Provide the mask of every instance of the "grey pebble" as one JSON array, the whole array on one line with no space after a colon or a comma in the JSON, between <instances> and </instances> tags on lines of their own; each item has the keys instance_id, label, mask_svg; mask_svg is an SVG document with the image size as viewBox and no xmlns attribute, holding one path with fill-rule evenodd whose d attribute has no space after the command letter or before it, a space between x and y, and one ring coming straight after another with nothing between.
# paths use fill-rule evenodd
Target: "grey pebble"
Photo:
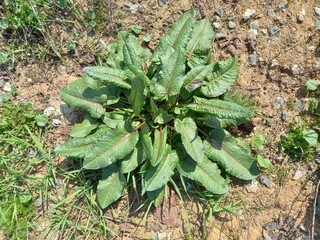
<instances>
[{"instance_id":1,"label":"grey pebble","mask_svg":"<svg viewBox=\"0 0 320 240\"><path fill-rule=\"evenodd\" d=\"M42 204L42 200L39 198L37 198L34 203L36 207L40 207Z\"/></svg>"},{"instance_id":2,"label":"grey pebble","mask_svg":"<svg viewBox=\"0 0 320 240\"><path fill-rule=\"evenodd\" d=\"M251 9L246 9L245 14L244 12L243 19L246 20L247 20L255 16L256 15L256 11Z\"/></svg>"},{"instance_id":3,"label":"grey pebble","mask_svg":"<svg viewBox=\"0 0 320 240\"><path fill-rule=\"evenodd\" d=\"M281 117L282 121L286 121L288 117L287 111L286 113L285 111L281 113Z\"/></svg>"},{"instance_id":4,"label":"grey pebble","mask_svg":"<svg viewBox=\"0 0 320 240\"><path fill-rule=\"evenodd\" d=\"M63 183L61 179L60 178L56 178L54 181L54 186L53 187L57 189L60 189L63 185Z\"/></svg>"},{"instance_id":5,"label":"grey pebble","mask_svg":"<svg viewBox=\"0 0 320 240\"><path fill-rule=\"evenodd\" d=\"M215 15L219 15L217 16L222 17L224 14L224 9L220 7L221 8L219 8L215 11Z\"/></svg>"},{"instance_id":6,"label":"grey pebble","mask_svg":"<svg viewBox=\"0 0 320 240\"><path fill-rule=\"evenodd\" d=\"M293 75L296 75L300 73L300 68L298 64L293 64L291 67L291 71Z\"/></svg>"},{"instance_id":7,"label":"grey pebble","mask_svg":"<svg viewBox=\"0 0 320 240\"><path fill-rule=\"evenodd\" d=\"M131 12L132 13L136 13L141 7L141 5L140 4L126 3L125 5Z\"/></svg>"},{"instance_id":8,"label":"grey pebble","mask_svg":"<svg viewBox=\"0 0 320 240\"><path fill-rule=\"evenodd\" d=\"M297 170L294 175L292 179L297 181L298 180L302 178L306 173L306 172L300 169L297 169Z\"/></svg>"},{"instance_id":9,"label":"grey pebble","mask_svg":"<svg viewBox=\"0 0 320 240\"><path fill-rule=\"evenodd\" d=\"M56 212L55 208L55 204L54 203L50 203L49 206L51 214L55 214Z\"/></svg>"},{"instance_id":10,"label":"grey pebble","mask_svg":"<svg viewBox=\"0 0 320 240\"><path fill-rule=\"evenodd\" d=\"M299 13L297 18L297 22L300 23L304 22L305 18L305 14L306 16L305 11L303 8L300 13Z\"/></svg>"},{"instance_id":11,"label":"grey pebble","mask_svg":"<svg viewBox=\"0 0 320 240\"><path fill-rule=\"evenodd\" d=\"M58 119L53 119L52 121L52 125L55 127L59 127L57 126L61 125L61 121Z\"/></svg>"},{"instance_id":12,"label":"grey pebble","mask_svg":"<svg viewBox=\"0 0 320 240\"><path fill-rule=\"evenodd\" d=\"M229 21L228 25L230 29L234 29L236 26L235 22L231 21Z\"/></svg>"},{"instance_id":13,"label":"grey pebble","mask_svg":"<svg viewBox=\"0 0 320 240\"><path fill-rule=\"evenodd\" d=\"M166 0L158 0L158 5L161 7L165 5L166 4Z\"/></svg>"},{"instance_id":14,"label":"grey pebble","mask_svg":"<svg viewBox=\"0 0 320 240\"><path fill-rule=\"evenodd\" d=\"M259 22L258 21L254 21L250 23L250 28L253 29L258 29L259 27Z\"/></svg>"},{"instance_id":15,"label":"grey pebble","mask_svg":"<svg viewBox=\"0 0 320 240\"><path fill-rule=\"evenodd\" d=\"M211 25L213 25L213 28L218 29L221 27L220 23L216 22L215 22Z\"/></svg>"},{"instance_id":16,"label":"grey pebble","mask_svg":"<svg viewBox=\"0 0 320 240\"><path fill-rule=\"evenodd\" d=\"M231 16L227 18L229 19L227 20L231 21L235 21L235 17L233 16Z\"/></svg>"},{"instance_id":17,"label":"grey pebble","mask_svg":"<svg viewBox=\"0 0 320 240\"><path fill-rule=\"evenodd\" d=\"M285 3L283 2L282 2L278 4L278 8L282 11L285 11L286 7Z\"/></svg>"},{"instance_id":18,"label":"grey pebble","mask_svg":"<svg viewBox=\"0 0 320 240\"><path fill-rule=\"evenodd\" d=\"M5 82L3 88L3 90L7 92L11 92L11 85L7 82Z\"/></svg>"},{"instance_id":19,"label":"grey pebble","mask_svg":"<svg viewBox=\"0 0 320 240\"><path fill-rule=\"evenodd\" d=\"M299 226L299 229L304 232L308 233L309 232L307 228L301 223Z\"/></svg>"},{"instance_id":20,"label":"grey pebble","mask_svg":"<svg viewBox=\"0 0 320 240\"><path fill-rule=\"evenodd\" d=\"M275 72L271 70L268 72L268 76L271 80L275 80L276 76Z\"/></svg>"},{"instance_id":21,"label":"grey pebble","mask_svg":"<svg viewBox=\"0 0 320 240\"><path fill-rule=\"evenodd\" d=\"M268 17L269 16L273 16L274 14L274 9L270 8L272 9L268 9L267 12Z\"/></svg>"},{"instance_id":22,"label":"grey pebble","mask_svg":"<svg viewBox=\"0 0 320 240\"><path fill-rule=\"evenodd\" d=\"M54 113L55 109L54 107L50 106L48 107L44 110L44 114L47 116L50 116Z\"/></svg>"},{"instance_id":23,"label":"grey pebble","mask_svg":"<svg viewBox=\"0 0 320 240\"><path fill-rule=\"evenodd\" d=\"M216 37L218 40L222 40L226 39L226 35L222 33L218 33L217 35L216 33Z\"/></svg>"},{"instance_id":24,"label":"grey pebble","mask_svg":"<svg viewBox=\"0 0 320 240\"><path fill-rule=\"evenodd\" d=\"M272 186L268 177L266 176L261 176L260 178L261 184L265 186L270 189L272 189Z\"/></svg>"},{"instance_id":25,"label":"grey pebble","mask_svg":"<svg viewBox=\"0 0 320 240\"><path fill-rule=\"evenodd\" d=\"M294 105L294 109L297 111L302 111L304 108L304 103L300 100L299 100L295 102Z\"/></svg>"},{"instance_id":26,"label":"grey pebble","mask_svg":"<svg viewBox=\"0 0 320 240\"><path fill-rule=\"evenodd\" d=\"M213 22L219 22L220 21L220 17L216 15L214 16L213 17Z\"/></svg>"},{"instance_id":27,"label":"grey pebble","mask_svg":"<svg viewBox=\"0 0 320 240\"><path fill-rule=\"evenodd\" d=\"M318 31L320 31L320 20L316 20L315 22L315 26Z\"/></svg>"},{"instance_id":28,"label":"grey pebble","mask_svg":"<svg viewBox=\"0 0 320 240\"><path fill-rule=\"evenodd\" d=\"M270 28L269 31L269 36L271 37L278 33L280 30L281 29L277 26L274 26Z\"/></svg>"},{"instance_id":29,"label":"grey pebble","mask_svg":"<svg viewBox=\"0 0 320 240\"><path fill-rule=\"evenodd\" d=\"M279 109L280 108L285 104L285 102L284 98L280 97L277 97L275 105L275 108Z\"/></svg>"},{"instance_id":30,"label":"grey pebble","mask_svg":"<svg viewBox=\"0 0 320 240\"><path fill-rule=\"evenodd\" d=\"M249 54L248 57L248 61L250 65L256 65L257 61L257 56L254 54Z\"/></svg>"},{"instance_id":31,"label":"grey pebble","mask_svg":"<svg viewBox=\"0 0 320 240\"><path fill-rule=\"evenodd\" d=\"M320 16L320 7L314 7L314 12L315 10L316 15Z\"/></svg>"}]
</instances>

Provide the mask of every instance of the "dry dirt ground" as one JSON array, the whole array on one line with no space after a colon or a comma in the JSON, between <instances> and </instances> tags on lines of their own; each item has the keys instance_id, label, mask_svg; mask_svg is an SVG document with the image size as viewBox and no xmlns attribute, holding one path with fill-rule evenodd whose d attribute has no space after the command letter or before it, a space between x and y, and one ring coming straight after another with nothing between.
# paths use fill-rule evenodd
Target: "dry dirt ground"
<instances>
[{"instance_id":1,"label":"dry dirt ground","mask_svg":"<svg viewBox=\"0 0 320 240\"><path fill-rule=\"evenodd\" d=\"M109 225L122 239L185 239L188 231L187 217L195 238L220 239L243 239L247 240L264 239L308 239L311 230L313 213L312 208L315 196L315 183L310 180L316 168L313 163L286 162L283 155L277 151L276 144L289 125L300 112L292 106L299 100L304 104L306 100L297 93L307 79L320 77L320 30L316 28L316 20L320 18L314 11L314 7L320 7L320 1L307 0L303 1L293 0L283 1L286 9L280 10L278 4L282 1L224 0L198 0L167 0L165 5L160 7L156 1L128 1L118 0L112 4L113 12L122 12L123 18L118 20L116 16L111 20L121 22L115 29L126 28L132 25L140 25L144 27L144 33L152 34L152 43L148 46L153 49L160 36L165 33L182 12L192 7L198 9L199 17L207 17L213 23L215 12L220 7L225 10L219 21L221 27L215 32L224 34L225 38L216 39L214 45L214 61L221 60L233 55L239 56L239 78L235 88L254 98L258 114L269 119L258 118L254 131L250 134L263 133L267 138L267 144L264 155L270 158L275 167L275 171L268 171L262 174L267 175L271 182L272 188L267 188L258 180L248 183L234 183L224 201L228 204L240 199L242 208L236 215L225 213L216 214L203 225L203 219L199 218L201 209L196 204L187 201L184 206L173 192L160 209L152 211L145 226L125 219L121 224L110 221ZM83 74L81 69L84 65L76 55L59 62L40 62L18 63L10 78L10 83L18 85L18 99L32 101L37 108L42 109L52 106L57 110L52 116L61 120L62 124L49 134L52 147L66 137L73 121L63 118L58 110L62 108L58 93L60 89ZM108 44L113 38L108 28L114 25L107 24L106 29L102 31L102 40ZM242 20L246 9L255 10L256 14L246 21ZM115 207L114 214L126 204L129 196L125 196ZM280 31L270 37L269 29L277 25ZM305 173L297 180L293 180L293 176L298 169ZM248 58L252 54L258 58L256 64L250 64ZM130 3L139 4L139 9L135 12L129 8ZM320 228L316 219L315 235L320 237ZM233 16L236 27L231 30L228 25ZM285 121L281 118L282 112L286 112L288 117ZM269 9L275 9L272 17L267 14ZM285 104L278 106L279 99L285 100ZM304 12L303 20L299 22L298 16ZM252 22L258 23L258 29L249 30L256 27ZM186 216L185 207L189 212ZM257 187L252 191L251 186Z\"/></svg>"}]
</instances>

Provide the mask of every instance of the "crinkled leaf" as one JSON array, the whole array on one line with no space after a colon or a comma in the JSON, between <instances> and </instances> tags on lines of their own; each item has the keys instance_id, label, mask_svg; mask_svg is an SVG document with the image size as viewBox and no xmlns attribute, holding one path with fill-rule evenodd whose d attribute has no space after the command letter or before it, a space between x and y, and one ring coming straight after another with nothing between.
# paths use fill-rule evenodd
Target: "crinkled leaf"
<instances>
[{"instance_id":1,"label":"crinkled leaf","mask_svg":"<svg viewBox=\"0 0 320 240\"><path fill-rule=\"evenodd\" d=\"M81 122L83 123L75 124L72 129L72 131L68 134L72 137L77 138L83 138L90 134L91 132L92 131L98 127L98 124L96 124L94 119L89 115Z\"/></svg>"},{"instance_id":2,"label":"crinkled leaf","mask_svg":"<svg viewBox=\"0 0 320 240\"><path fill-rule=\"evenodd\" d=\"M128 115L127 114L123 112L118 112L114 111L112 112L106 112L103 117L103 121L108 127L113 128L117 128L124 127L125 123L125 121L128 117Z\"/></svg>"},{"instance_id":3,"label":"crinkled leaf","mask_svg":"<svg viewBox=\"0 0 320 240\"><path fill-rule=\"evenodd\" d=\"M233 137L226 131L222 129L215 129L210 132L208 138L204 142L205 153L208 158L216 162L225 169L225 171L232 175L241 179L248 180L254 179L258 176L259 172L255 162L251 154L249 145L244 142Z\"/></svg>"},{"instance_id":4,"label":"crinkled leaf","mask_svg":"<svg viewBox=\"0 0 320 240\"><path fill-rule=\"evenodd\" d=\"M134 149L139 138L138 132L134 130L131 132L126 131L124 128L117 128L115 129L111 129L104 134L99 140L99 141L95 143L89 153L85 155L83 166L86 169L97 169L106 167L119 160L125 157Z\"/></svg>"},{"instance_id":5,"label":"crinkled leaf","mask_svg":"<svg viewBox=\"0 0 320 240\"><path fill-rule=\"evenodd\" d=\"M192 34L192 38L190 40L187 45L186 52L187 57L188 65L191 68L196 67L194 66L204 65L208 62L209 54L211 50L214 36L214 32L211 25L210 21L206 19L203 19L196 23L194 30Z\"/></svg>"},{"instance_id":6,"label":"crinkled leaf","mask_svg":"<svg viewBox=\"0 0 320 240\"><path fill-rule=\"evenodd\" d=\"M213 65L208 65L206 66L198 66L192 69L185 75L184 80L183 86L190 92L196 89L197 88L201 87L202 83L207 75L210 71L211 70Z\"/></svg>"},{"instance_id":7,"label":"crinkled leaf","mask_svg":"<svg viewBox=\"0 0 320 240\"><path fill-rule=\"evenodd\" d=\"M147 195L150 201L152 201L155 207L161 206L160 205L162 202L164 198L166 189L166 185L154 191L147 191Z\"/></svg>"},{"instance_id":8,"label":"crinkled leaf","mask_svg":"<svg viewBox=\"0 0 320 240\"><path fill-rule=\"evenodd\" d=\"M92 117L96 118L100 118L104 113L105 109L99 102L103 100L102 97L106 95L108 91L104 88L100 90L95 90L88 88L85 78L80 79L75 81L71 83L60 91L60 95L62 100L69 105L75 108L81 108L87 111Z\"/></svg>"},{"instance_id":9,"label":"crinkled leaf","mask_svg":"<svg viewBox=\"0 0 320 240\"><path fill-rule=\"evenodd\" d=\"M147 172L145 178L145 187L146 191L153 191L158 189L166 185L170 178L174 173L174 170L179 161L178 157L175 151L171 151L169 150L166 155L162 160L157 166L152 166Z\"/></svg>"},{"instance_id":10,"label":"crinkled leaf","mask_svg":"<svg viewBox=\"0 0 320 240\"><path fill-rule=\"evenodd\" d=\"M305 140L311 145L316 145L318 141L318 135L316 131L312 129L306 129L302 131L302 135Z\"/></svg>"},{"instance_id":11,"label":"crinkled leaf","mask_svg":"<svg viewBox=\"0 0 320 240\"><path fill-rule=\"evenodd\" d=\"M202 94L206 96L207 97L216 97L221 95L226 92L233 86L237 79L238 75L238 62L237 58L233 57L225 61L220 61L214 65L211 76L208 77L208 81L204 81L202 86L201 89Z\"/></svg>"},{"instance_id":12,"label":"crinkled leaf","mask_svg":"<svg viewBox=\"0 0 320 240\"><path fill-rule=\"evenodd\" d=\"M100 139L108 130L108 128L99 128L96 132L84 138L77 138L69 140L62 144L60 144L55 148L55 152L67 157L83 158L87 152L89 152L94 143Z\"/></svg>"},{"instance_id":13,"label":"crinkled leaf","mask_svg":"<svg viewBox=\"0 0 320 240\"><path fill-rule=\"evenodd\" d=\"M149 159L152 159L153 155L153 149L152 140L150 134L151 133L150 130L149 126L146 124L144 124L141 128L140 133L139 131L141 142L142 140L142 144L144 151Z\"/></svg>"},{"instance_id":14,"label":"crinkled leaf","mask_svg":"<svg viewBox=\"0 0 320 240\"><path fill-rule=\"evenodd\" d=\"M107 83L110 84L120 87L120 88L129 89L131 88L131 85L125 80L127 80L127 76L125 72L119 69L115 69L106 67L98 66L92 66L90 67L85 67L84 70L89 76L95 79L97 79Z\"/></svg>"},{"instance_id":15,"label":"crinkled leaf","mask_svg":"<svg viewBox=\"0 0 320 240\"><path fill-rule=\"evenodd\" d=\"M167 144L166 145L168 130L167 125L164 129L160 128L160 130L156 129L154 131L154 135L153 152L153 156L150 161L152 165L152 166L156 166L165 156L166 152L166 148Z\"/></svg>"},{"instance_id":16,"label":"crinkled leaf","mask_svg":"<svg viewBox=\"0 0 320 240\"><path fill-rule=\"evenodd\" d=\"M108 55L107 62L108 66L112 68L122 69L124 57L123 54L123 48L126 39L130 33L127 31L120 31L119 33L118 31L117 41L116 43L112 43L108 45L108 49L109 53Z\"/></svg>"},{"instance_id":17,"label":"crinkled leaf","mask_svg":"<svg viewBox=\"0 0 320 240\"><path fill-rule=\"evenodd\" d=\"M174 144L178 149L179 156L180 160L177 169L181 175L185 177L193 180L199 183L203 186L208 190L215 194L223 194L228 191L227 182L221 175L221 173L216 163L211 162L207 157L204 157L202 162L200 163L195 162L185 151L181 143Z\"/></svg>"},{"instance_id":18,"label":"crinkled leaf","mask_svg":"<svg viewBox=\"0 0 320 240\"><path fill-rule=\"evenodd\" d=\"M159 107L155 117L154 120L155 123L164 124L170 121L171 121L173 115L168 113L167 111L160 107Z\"/></svg>"},{"instance_id":19,"label":"crinkled leaf","mask_svg":"<svg viewBox=\"0 0 320 240\"><path fill-rule=\"evenodd\" d=\"M132 106L133 111L135 115L139 115L141 111L143 108L146 97L144 93L145 85L143 79L140 77L136 77L132 82L131 93L128 100L129 100L129 102Z\"/></svg>"},{"instance_id":20,"label":"crinkled leaf","mask_svg":"<svg viewBox=\"0 0 320 240\"><path fill-rule=\"evenodd\" d=\"M124 174L127 173L131 172L137 168L146 158L145 154L144 154L141 142L138 142L136 146L132 152L124 158L123 159L121 162L121 170Z\"/></svg>"},{"instance_id":21,"label":"crinkled leaf","mask_svg":"<svg viewBox=\"0 0 320 240\"><path fill-rule=\"evenodd\" d=\"M169 58L162 62L159 73L152 79L151 86L151 90L156 100L163 100L165 99L171 103L174 103L176 95L177 97L183 84L185 68L183 54L180 50L176 50Z\"/></svg>"},{"instance_id":22,"label":"crinkled leaf","mask_svg":"<svg viewBox=\"0 0 320 240\"><path fill-rule=\"evenodd\" d=\"M116 165L111 165L102 170L102 177L98 184L97 189L97 199L101 207L104 208L108 207L111 204L120 198L122 195L127 183L125 177Z\"/></svg>"},{"instance_id":23,"label":"crinkled leaf","mask_svg":"<svg viewBox=\"0 0 320 240\"><path fill-rule=\"evenodd\" d=\"M203 144L201 139L198 135L197 131L197 127L195 123L192 118L188 117L187 117L182 120L178 119L175 119L174 124L175 129L181 136L182 143L188 154L190 155L192 159L199 163L201 163L203 159L204 155L203 150Z\"/></svg>"},{"instance_id":24,"label":"crinkled leaf","mask_svg":"<svg viewBox=\"0 0 320 240\"><path fill-rule=\"evenodd\" d=\"M250 118L246 118L228 119L218 119L217 117L210 115L206 115L204 120L204 124L212 128L224 128L232 126L238 126L244 123L248 123L251 122Z\"/></svg>"},{"instance_id":25,"label":"crinkled leaf","mask_svg":"<svg viewBox=\"0 0 320 240\"><path fill-rule=\"evenodd\" d=\"M196 97L194 97L195 103L190 104L186 105L186 107L194 111L213 115L219 118L236 119L249 117L251 113L248 109L234 103L221 100L217 99L212 99L208 100L204 98Z\"/></svg>"},{"instance_id":26,"label":"crinkled leaf","mask_svg":"<svg viewBox=\"0 0 320 240\"><path fill-rule=\"evenodd\" d=\"M308 80L307 80L305 84L307 88L307 89L312 91L316 90L319 84L319 81L318 80L310 79Z\"/></svg>"}]
</instances>

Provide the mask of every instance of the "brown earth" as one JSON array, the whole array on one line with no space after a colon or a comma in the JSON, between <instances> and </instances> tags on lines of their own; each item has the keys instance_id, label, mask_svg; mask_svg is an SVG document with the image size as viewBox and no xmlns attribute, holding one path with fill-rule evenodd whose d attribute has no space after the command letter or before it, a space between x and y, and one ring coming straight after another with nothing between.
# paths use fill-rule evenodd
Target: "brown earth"
<instances>
[{"instance_id":1,"label":"brown earth","mask_svg":"<svg viewBox=\"0 0 320 240\"><path fill-rule=\"evenodd\" d=\"M208 211L204 204L198 204L187 201L183 204L175 193L170 191L169 198L160 208L152 211L145 224L135 222L130 215L121 222L111 221L107 224L115 233L115 239L186 239L189 231L194 235L191 239L243 239L247 240L262 239L302 239L302 234L310 234L313 216L312 208L315 196L315 184L310 180L316 169L313 163L287 163L282 154L277 151L276 144L289 125L299 113L291 104L299 100L305 103L309 100L298 94L305 81L311 78L320 78L320 59L316 52L319 47L320 31L315 28L315 20L320 18L314 11L314 7L320 7L320 1L286 1L286 11L281 11L277 8L280 1L230 1L226 0L208 1L183 0L177 1L168 0L161 8L156 1L133 1L140 4L140 9L134 14L125 5L127 1L120 0L112 4L115 15L112 21L118 21L116 13L120 11L124 14L120 27L108 24L116 30L122 27L126 28L132 25L140 25L144 27L144 33L152 34L152 43L149 47L154 48L160 36L167 32L171 24L186 10L192 7L196 8L202 17L206 16L211 22L217 9L222 6L225 12L220 21L222 28L215 33L225 33L226 39L216 40L214 44L214 61L221 60L233 55L239 56L239 78L235 88L254 98L258 113L269 120L259 119L252 134L261 133L267 135L267 144L264 155L270 158L276 169L262 173L270 178L272 189L266 187L259 182L246 184L234 182L230 191L224 199L223 204L230 204L237 200L241 200L241 210L234 211L237 215L226 213L216 213L205 223L201 217L202 211ZM58 111L63 103L59 99L59 90L83 74L81 69L85 63L95 63L89 56L85 61L77 54L58 62L40 62L18 63L9 76L10 83L18 86L18 99L33 102L35 107L43 110L51 105ZM65 119L56 111L52 116L61 120L63 124L49 133L50 143L53 147L66 137L73 122ZM128 204L129 196L124 196L122 200L115 205L114 215ZM248 31L253 20L259 22L258 34L255 38ZM104 29L101 34L103 42L109 43L113 38L110 29ZM255 9L256 15L247 21L242 20L245 9ZM271 38L268 33L268 29L275 25L280 26L280 32ZM228 29L228 18L232 15L235 19L236 26L234 30ZM249 65L248 54L256 54L258 60L256 65ZM292 179L297 169L301 169L306 173L298 180ZM297 17L303 8L306 12L303 23L298 23ZM279 108L275 106L278 97L283 98L287 103ZM270 17L266 13L269 8L275 8L274 16ZM288 114L288 119L283 121L280 114L285 110ZM254 184L259 187L253 192L247 189ZM320 236L319 220L314 231ZM136 216L144 216L141 212ZM292 68L294 64L299 66ZM304 227L307 232L303 232Z\"/></svg>"}]
</instances>

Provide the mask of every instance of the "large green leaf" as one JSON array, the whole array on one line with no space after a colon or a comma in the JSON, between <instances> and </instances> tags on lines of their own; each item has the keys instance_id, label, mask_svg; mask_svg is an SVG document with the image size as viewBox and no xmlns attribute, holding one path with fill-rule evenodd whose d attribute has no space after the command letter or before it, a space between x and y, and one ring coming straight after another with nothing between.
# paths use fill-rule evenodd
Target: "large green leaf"
<instances>
[{"instance_id":1,"label":"large green leaf","mask_svg":"<svg viewBox=\"0 0 320 240\"><path fill-rule=\"evenodd\" d=\"M173 24L171 29L165 37L161 38L157 47L153 55L153 61L160 61L161 56L163 58L167 51L173 48L175 50L182 49L183 52L192 34L194 26L195 21L196 13L194 9L191 9L187 11Z\"/></svg>"},{"instance_id":2,"label":"large green leaf","mask_svg":"<svg viewBox=\"0 0 320 240\"><path fill-rule=\"evenodd\" d=\"M94 133L84 138L79 138L71 139L62 144L60 144L55 148L55 152L67 157L83 158L87 152L89 152L91 148L94 144L96 142L110 129L105 127L104 128L100 128Z\"/></svg>"},{"instance_id":3,"label":"large green leaf","mask_svg":"<svg viewBox=\"0 0 320 240\"><path fill-rule=\"evenodd\" d=\"M148 190L147 195L150 201L152 201L155 207L161 206L160 205L162 202L165 195L166 189L166 185L154 191L149 191Z\"/></svg>"},{"instance_id":4,"label":"large green leaf","mask_svg":"<svg viewBox=\"0 0 320 240\"><path fill-rule=\"evenodd\" d=\"M111 165L102 170L102 177L98 184L97 189L97 198L99 203L102 208L105 208L117 200L121 197L126 186L126 180L124 176L116 165Z\"/></svg>"},{"instance_id":5,"label":"large green leaf","mask_svg":"<svg viewBox=\"0 0 320 240\"><path fill-rule=\"evenodd\" d=\"M199 183L203 186L208 190L215 194L223 194L228 191L227 182L220 174L220 171L216 163L211 162L207 157L204 157L202 162L198 163L191 159L190 157L184 150L181 143L176 144L177 149L178 147L180 161L177 167L177 169L181 175L185 177L193 180Z\"/></svg>"},{"instance_id":6,"label":"large green leaf","mask_svg":"<svg viewBox=\"0 0 320 240\"><path fill-rule=\"evenodd\" d=\"M72 137L77 138L83 138L90 134L90 132L97 128L98 126L99 125L95 123L95 119L91 118L90 114L89 116L88 114L85 119L81 122L83 123L75 124L72 129L72 130L69 135Z\"/></svg>"},{"instance_id":7,"label":"large green leaf","mask_svg":"<svg viewBox=\"0 0 320 240\"><path fill-rule=\"evenodd\" d=\"M146 191L154 191L166 185L170 178L174 173L174 169L175 169L179 161L178 157L175 151L171 151L171 153L169 149L169 154L167 151L167 154L157 166L150 167L150 168L147 172L145 178L145 187Z\"/></svg>"},{"instance_id":8,"label":"large green leaf","mask_svg":"<svg viewBox=\"0 0 320 240\"><path fill-rule=\"evenodd\" d=\"M153 156L150 161L152 165L152 166L156 166L165 156L166 152L167 144L166 144L168 132L168 128L167 125L164 129L160 128L160 130L156 129L154 131L154 137L153 152Z\"/></svg>"},{"instance_id":9,"label":"large green leaf","mask_svg":"<svg viewBox=\"0 0 320 240\"><path fill-rule=\"evenodd\" d=\"M127 173L131 172L137 168L146 158L146 155L144 154L141 142L139 141L133 151L128 155L121 161L121 170L124 174Z\"/></svg>"},{"instance_id":10,"label":"large green leaf","mask_svg":"<svg viewBox=\"0 0 320 240\"><path fill-rule=\"evenodd\" d=\"M133 111L135 115L139 115L141 111L143 108L146 97L144 93L145 88L145 84L142 78L140 77L136 77L132 82L131 93L128 100L129 100L129 102L132 106Z\"/></svg>"},{"instance_id":11,"label":"large green leaf","mask_svg":"<svg viewBox=\"0 0 320 240\"><path fill-rule=\"evenodd\" d=\"M246 118L230 119L219 119L214 116L210 115L206 115L204 120L203 123L207 126L211 127L212 128L224 128L232 126L238 126L244 123L248 123L251 122L250 118Z\"/></svg>"},{"instance_id":12,"label":"large green leaf","mask_svg":"<svg viewBox=\"0 0 320 240\"><path fill-rule=\"evenodd\" d=\"M198 136L197 131L197 127L195 123L192 118L188 117L187 117L182 120L178 119L175 119L174 124L175 130L181 135L181 139L184 147L186 151L196 162L201 163L203 159L204 155L203 150L203 144L201 138Z\"/></svg>"},{"instance_id":13,"label":"large green leaf","mask_svg":"<svg viewBox=\"0 0 320 240\"><path fill-rule=\"evenodd\" d=\"M125 120L129 117L126 112L120 111L114 111L110 112L106 112L103 117L103 119L102 119L105 124L111 128L117 128L124 127L125 123Z\"/></svg>"},{"instance_id":14,"label":"large green leaf","mask_svg":"<svg viewBox=\"0 0 320 240\"><path fill-rule=\"evenodd\" d=\"M195 67L192 69L185 75L184 80L183 86L190 92L200 87L201 87L202 83L210 71L211 70L212 70L213 65L207 65L205 66L199 66Z\"/></svg>"},{"instance_id":15,"label":"large green leaf","mask_svg":"<svg viewBox=\"0 0 320 240\"><path fill-rule=\"evenodd\" d=\"M107 89L103 88L100 90L94 90L87 87L87 82L85 78L80 79L75 81L71 83L60 91L60 95L62 100L69 105L75 108L81 108L87 111L92 117L96 118L100 118L104 113L105 109L99 102L105 99L102 97L107 95Z\"/></svg>"},{"instance_id":16,"label":"large green leaf","mask_svg":"<svg viewBox=\"0 0 320 240\"><path fill-rule=\"evenodd\" d=\"M236 81L238 77L238 62L237 58L233 57L225 61L220 61L214 65L211 76L208 77L209 81L204 81L202 86L201 89L202 94L203 94L208 97L216 97L221 95L226 92L233 86Z\"/></svg>"},{"instance_id":17,"label":"large green leaf","mask_svg":"<svg viewBox=\"0 0 320 240\"><path fill-rule=\"evenodd\" d=\"M151 133L150 130L149 126L146 124L144 124L141 128L140 132L139 132L143 147L144 151L149 159L152 159L153 155L153 149L152 140L150 134Z\"/></svg>"},{"instance_id":18,"label":"large green leaf","mask_svg":"<svg viewBox=\"0 0 320 240\"><path fill-rule=\"evenodd\" d=\"M189 67L192 68L196 66L202 65L206 65L208 61L208 57L209 53L211 50L214 36L214 32L211 25L210 21L206 19L203 19L196 23L192 36L190 40L187 45L186 52L188 64Z\"/></svg>"},{"instance_id":19,"label":"large green leaf","mask_svg":"<svg viewBox=\"0 0 320 240\"><path fill-rule=\"evenodd\" d=\"M255 162L251 154L249 145L245 141L237 139L231 136L231 134L226 131L222 129L215 129L210 132L208 138L204 141L205 153L207 157L216 162L225 169L225 171L232 175L241 179L248 180L254 179L258 176L259 172Z\"/></svg>"},{"instance_id":20,"label":"large green leaf","mask_svg":"<svg viewBox=\"0 0 320 240\"><path fill-rule=\"evenodd\" d=\"M163 100L165 99L171 103L175 103L175 97L178 95L183 84L184 79L185 67L183 54L180 50L176 50L169 58L162 62L161 67L160 65L160 70L156 76L152 79L151 86L151 90L156 100Z\"/></svg>"},{"instance_id":21,"label":"large green leaf","mask_svg":"<svg viewBox=\"0 0 320 240\"><path fill-rule=\"evenodd\" d=\"M87 169L98 169L106 167L110 165L118 160L122 159L125 157L134 149L139 137L138 131L134 130L131 132L126 131L124 128L114 128L116 129L111 129L95 143L90 151L84 159L83 167Z\"/></svg>"},{"instance_id":22,"label":"large green leaf","mask_svg":"<svg viewBox=\"0 0 320 240\"><path fill-rule=\"evenodd\" d=\"M129 35L130 33L127 31L119 31L117 37L117 41L116 43L112 43L108 45L108 54L107 63L109 67L113 68L122 69L124 57L123 54L123 47L125 43L125 41Z\"/></svg>"},{"instance_id":23,"label":"large green leaf","mask_svg":"<svg viewBox=\"0 0 320 240\"><path fill-rule=\"evenodd\" d=\"M194 111L213 115L219 118L235 119L242 118L246 118L250 116L251 112L246 108L234 103L221 100L217 99L212 99L208 100L204 98L196 97L194 97L195 103L190 104L186 105L186 107Z\"/></svg>"},{"instance_id":24,"label":"large green leaf","mask_svg":"<svg viewBox=\"0 0 320 240\"><path fill-rule=\"evenodd\" d=\"M119 69L115 69L106 67L98 66L92 66L88 67L85 67L84 70L90 77L103 81L109 84L115 85L122 88L126 89L130 89L131 88L130 84L125 80L127 80L127 76L125 72Z\"/></svg>"}]
</instances>

